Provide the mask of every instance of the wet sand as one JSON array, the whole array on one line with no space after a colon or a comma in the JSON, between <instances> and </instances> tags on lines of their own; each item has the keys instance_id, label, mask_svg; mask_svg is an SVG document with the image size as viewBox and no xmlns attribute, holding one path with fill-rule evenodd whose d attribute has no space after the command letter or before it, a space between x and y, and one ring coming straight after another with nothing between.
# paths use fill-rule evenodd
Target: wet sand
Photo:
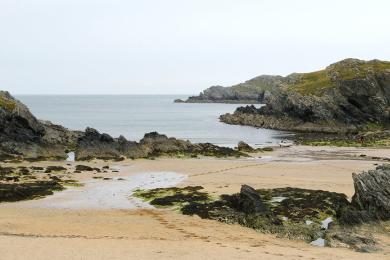
<instances>
[{"instance_id":1,"label":"wet sand","mask_svg":"<svg viewBox=\"0 0 390 260\"><path fill-rule=\"evenodd\" d=\"M390 240L388 234L381 237L383 251L372 253L360 253L341 248L319 248L303 242L278 238L273 235L262 234L250 229L235 225L229 225L196 217L184 216L174 210L150 209L129 209L106 207L95 208L81 207L43 207L38 205L46 200L51 201L50 197L40 200L0 204L0 256L4 259L143 259L167 259L171 258L190 259L353 259L388 259L390 255ZM101 167L108 164L112 167L118 167L120 173L102 173L97 175L114 178L103 182L118 181L117 178L146 173L173 172L187 177L175 186L200 185L213 195L238 192L242 184L249 184L256 188L295 187L326 190L345 193L350 197L353 193L352 173L373 168L380 162L369 158L371 156L390 157L390 150L375 149L305 147L294 147L256 155L263 158L247 159L215 159L211 158L185 159L128 160L121 162L105 162L97 161L83 164ZM91 181L94 175L90 173L75 174L74 178L84 182ZM34 165L54 165L52 162L34 163ZM359 157L364 153L368 157Z\"/></svg>"}]
</instances>

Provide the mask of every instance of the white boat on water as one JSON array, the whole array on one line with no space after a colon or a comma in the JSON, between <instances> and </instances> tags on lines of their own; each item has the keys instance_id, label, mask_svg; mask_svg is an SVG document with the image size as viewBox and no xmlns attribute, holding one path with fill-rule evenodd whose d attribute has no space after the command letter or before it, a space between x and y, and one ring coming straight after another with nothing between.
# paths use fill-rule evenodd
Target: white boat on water
<instances>
[{"instance_id":1,"label":"white boat on water","mask_svg":"<svg viewBox=\"0 0 390 260\"><path fill-rule=\"evenodd\" d=\"M293 142L288 140L283 140L279 142L279 146L282 147L291 147L293 144Z\"/></svg>"}]
</instances>

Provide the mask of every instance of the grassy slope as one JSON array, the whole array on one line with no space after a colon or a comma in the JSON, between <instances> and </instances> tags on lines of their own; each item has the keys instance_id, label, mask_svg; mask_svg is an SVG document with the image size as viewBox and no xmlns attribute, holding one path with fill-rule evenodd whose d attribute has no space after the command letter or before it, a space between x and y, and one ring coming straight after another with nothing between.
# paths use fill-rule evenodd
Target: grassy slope
<instances>
[{"instance_id":1,"label":"grassy slope","mask_svg":"<svg viewBox=\"0 0 390 260\"><path fill-rule=\"evenodd\" d=\"M4 108L9 111L13 111L15 109L16 105L17 104L13 101L8 99L0 93L0 107L3 108Z\"/></svg>"},{"instance_id":2,"label":"grassy slope","mask_svg":"<svg viewBox=\"0 0 390 260\"><path fill-rule=\"evenodd\" d=\"M390 62L382 61L370 61L366 62L362 61L345 60L340 62L339 62L332 65L323 70L318 71L314 72L306 73L299 74L300 79L294 83L286 85L287 89L296 91L303 95L310 95L321 96L327 89L335 87L335 86L332 82L330 75L336 75L337 78L341 80L350 80L362 78L366 77L369 74L375 74L390 69Z\"/></svg>"}]
</instances>

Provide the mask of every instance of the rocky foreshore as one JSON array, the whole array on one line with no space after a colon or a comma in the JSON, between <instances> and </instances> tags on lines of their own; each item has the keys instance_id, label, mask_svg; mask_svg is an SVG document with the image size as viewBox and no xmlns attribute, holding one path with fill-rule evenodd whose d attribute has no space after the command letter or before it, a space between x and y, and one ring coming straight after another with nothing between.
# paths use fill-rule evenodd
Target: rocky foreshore
<instances>
[{"instance_id":1,"label":"rocky foreshore","mask_svg":"<svg viewBox=\"0 0 390 260\"><path fill-rule=\"evenodd\" d=\"M383 165L369 171L353 175L355 194L352 198L352 202L349 202L345 194L319 190L300 189L291 187L270 189L255 189L247 185L242 186L240 193L229 195L223 195L218 199L214 199L200 186L190 186L182 188L173 188L145 190L140 190L135 193L136 196L148 201L153 205L163 207L179 207L182 213L188 215L197 215L203 218L216 220L227 223L235 223L267 233L275 233L279 236L305 240L309 242L322 239L326 245L347 247L364 252L375 251L377 246L375 239L366 234L365 240L358 227L362 224L375 224L379 221L390 221L390 169L390 165Z\"/></svg>"},{"instance_id":2,"label":"rocky foreshore","mask_svg":"<svg viewBox=\"0 0 390 260\"><path fill-rule=\"evenodd\" d=\"M140 142L129 141L124 137L114 138L107 134L101 134L96 130L88 127L84 132L80 131L73 131L47 121L40 121L34 116L24 104L14 98L7 92L0 91L0 160L34 160L65 159L70 151L75 152L76 160L105 159L121 160L125 158L137 159L138 158L153 158L159 156L190 156L195 157L199 155L220 157L229 156L247 156L244 153L230 148L216 146L209 143L192 144L191 142L168 137L154 132L146 134Z\"/></svg>"},{"instance_id":3,"label":"rocky foreshore","mask_svg":"<svg viewBox=\"0 0 390 260\"><path fill-rule=\"evenodd\" d=\"M192 144L191 142L177 139L173 137L169 138L165 135L160 134L156 132L147 133L139 142L129 141L124 137L114 138L107 134L101 134L96 130L88 127L85 132L78 140L76 148L76 160L105 159L120 160L124 158L136 159L141 158L153 158L161 156L188 157L197 157L198 155L219 157L236 156L248 156L244 153L227 147L221 147L208 143L204 143Z\"/></svg>"}]
</instances>

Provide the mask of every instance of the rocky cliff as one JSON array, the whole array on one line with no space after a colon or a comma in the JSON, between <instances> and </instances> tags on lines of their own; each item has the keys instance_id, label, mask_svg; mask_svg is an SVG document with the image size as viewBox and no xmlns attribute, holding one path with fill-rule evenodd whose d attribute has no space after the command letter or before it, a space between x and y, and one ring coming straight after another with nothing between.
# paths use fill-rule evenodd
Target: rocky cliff
<instances>
[{"instance_id":1,"label":"rocky cliff","mask_svg":"<svg viewBox=\"0 0 390 260\"><path fill-rule=\"evenodd\" d=\"M11 96L8 92L0 91L0 158L4 159L9 158L38 159L44 159L66 158L66 149L71 149L75 144L80 133L72 131L60 126L47 122L39 121L29 110L25 105Z\"/></svg>"},{"instance_id":2,"label":"rocky cliff","mask_svg":"<svg viewBox=\"0 0 390 260\"><path fill-rule=\"evenodd\" d=\"M376 60L368 61L353 59L347 59L328 66L326 69L310 73L292 74L282 79L280 84L271 91L264 98L265 107L257 108L250 106L238 108L233 114L221 115L220 120L225 123L247 125L251 126L303 132L344 133L352 133L367 128L388 126L390 122L390 62Z\"/></svg>"}]
</instances>

